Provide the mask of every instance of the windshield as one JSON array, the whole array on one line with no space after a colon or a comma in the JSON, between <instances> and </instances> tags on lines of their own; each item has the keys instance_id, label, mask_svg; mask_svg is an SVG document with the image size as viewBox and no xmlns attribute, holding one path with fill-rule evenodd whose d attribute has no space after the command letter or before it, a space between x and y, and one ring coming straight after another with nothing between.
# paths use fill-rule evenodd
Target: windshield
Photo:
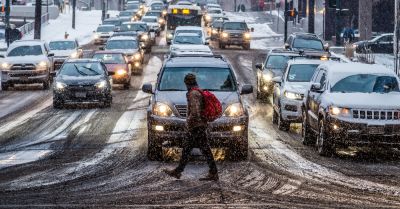
<instances>
[{"instance_id":1,"label":"windshield","mask_svg":"<svg viewBox=\"0 0 400 209\"><path fill-rule=\"evenodd\" d=\"M399 86L396 77L385 75L363 74L359 74L355 75L349 76L339 81L331 88L331 92L339 92L346 93L350 92L367 93L386 93L394 91L399 92Z\"/></svg>"},{"instance_id":2,"label":"windshield","mask_svg":"<svg viewBox=\"0 0 400 209\"><path fill-rule=\"evenodd\" d=\"M213 23L212 26L214 28L221 28L223 24L223 22L219 22L217 21Z\"/></svg>"},{"instance_id":3,"label":"windshield","mask_svg":"<svg viewBox=\"0 0 400 209\"><path fill-rule=\"evenodd\" d=\"M36 45L32 46L20 46L13 49L9 52L7 56L9 57L18 56L32 56L41 55L43 54L42 49L40 45Z\"/></svg>"},{"instance_id":4,"label":"windshield","mask_svg":"<svg viewBox=\"0 0 400 209\"><path fill-rule=\"evenodd\" d=\"M147 11L146 16L157 16L157 17L161 16L161 13L159 12L148 12Z\"/></svg>"},{"instance_id":5,"label":"windshield","mask_svg":"<svg viewBox=\"0 0 400 209\"><path fill-rule=\"evenodd\" d=\"M131 10L138 9L139 8L139 4L128 4L127 6L127 10Z\"/></svg>"},{"instance_id":6,"label":"windshield","mask_svg":"<svg viewBox=\"0 0 400 209\"><path fill-rule=\"evenodd\" d=\"M133 40L111 40L109 41L108 41L105 47L107 49L136 49L138 48L138 44L137 41Z\"/></svg>"},{"instance_id":7,"label":"windshield","mask_svg":"<svg viewBox=\"0 0 400 209\"><path fill-rule=\"evenodd\" d=\"M129 11L130 12L126 11L123 11L119 13L119 16L122 17L129 16L133 16L134 13Z\"/></svg>"},{"instance_id":8,"label":"windshield","mask_svg":"<svg viewBox=\"0 0 400 209\"><path fill-rule=\"evenodd\" d=\"M93 57L93 58L98 59L102 61L107 64L125 64L125 59L123 55L121 54L95 54Z\"/></svg>"},{"instance_id":9,"label":"windshield","mask_svg":"<svg viewBox=\"0 0 400 209\"><path fill-rule=\"evenodd\" d=\"M91 62L87 63L67 63L63 65L59 72L59 75L70 76L78 77L91 76L104 75L105 73L100 63L98 62Z\"/></svg>"},{"instance_id":10,"label":"windshield","mask_svg":"<svg viewBox=\"0 0 400 209\"><path fill-rule=\"evenodd\" d=\"M322 42L320 40L310 39L306 39L296 38L294 41L293 47L295 48L304 49L320 50L320 51L324 50Z\"/></svg>"},{"instance_id":11,"label":"windshield","mask_svg":"<svg viewBox=\"0 0 400 209\"><path fill-rule=\"evenodd\" d=\"M176 36L174 39L173 43L176 44L202 44L202 39L200 37L196 36Z\"/></svg>"},{"instance_id":12,"label":"windshield","mask_svg":"<svg viewBox=\"0 0 400 209\"><path fill-rule=\"evenodd\" d=\"M278 69L282 71L286 68L289 57L281 55L275 55L273 56L269 56L267 62L266 60L265 68L268 69Z\"/></svg>"},{"instance_id":13,"label":"windshield","mask_svg":"<svg viewBox=\"0 0 400 209\"><path fill-rule=\"evenodd\" d=\"M52 50L71 50L76 48L76 45L74 41L53 41L55 42L50 42L49 44L49 48Z\"/></svg>"},{"instance_id":14,"label":"windshield","mask_svg":"<svg viewBox=\"0 0 400 209\"><path fill-rule=\"evenodd\" d=\"M154 3L156 4L152 4L151 7L152 10L159 10L163 9L163 4L159 3Z\"/></svg>"},{"instance_id":15,"label":"windshield","mask_svg":"<svg viewBox=\"0 0 400 209\"><path fill-rule=\"evenodd\" d=\"M117 26L121 25L121 21L119 20L106 20L102 22L104 23L102 24L107 25L112 25Z\"/></svg>"},{"instance_id":16,"label":"windshield","mask_svg":"<svg viewBox=\"0 0 400 209\"><path fill-rule=\"evenodd\" d=\"M157 18L142 18L143 23L144 22L153 23L157 23L157 21L158 23Z\"/></svg>"},{"instance_id":17,"label":"windshield","mask_svg":"<svg viewBox=\"0 0 400 209\"><path fill-rule=\"evenodd\" d=\"M166 68L163 73L159 85L159 91L187 91L186 85L184 83L184 77L189 73L195 74L200 88L215 91L235 91L236 89L235 81L231 73L230 69L226 68L190 68L183 67L181 68Z\"/></svg>"},{"instance_id":18,"label":"windshield","mask_svg":"<svg viewBox=\"0 0 400 209\"><path fill-rule=\"evenodd\" d=\"M113 26L102 26L97 28L97 32L113 32L115 27Z\"/></svg>"},{"instance_id":19,"label":"windshield","mask_svg":"<svg viewBox=\"0 0 400 209\"><path fill-rule=\"evenodd\" d=\"M121 27L121 31L147 31L147 25L145 24L123 24Z\"/></svg>"},{"instance_id":20,"label":"windshield","mask_svg":"<svg viewBox=\"0 0 400 209\"><path fill-rule=\"evenodd\" d=\"M290 69L287 76L287 80L290 82L310 82L311 79L316 69L319 65L315 64L296 64L290 66Z\"/></svg>"},{"instance_id":21,"label":"windshield","mask_svg":"<svg viewBox=\"0 0 400 209\"><path fill-rule=\"evenodd\" d=\"M210 10L206 13L213 14L220 14L223 12L220 10Z\"/></svg>"},{"instance_id":22,"label":"windshield","mask_svg":"<svg viewBox=\"0 0 400 209\"><path fill-rule=\"evenodd\" d=\"M223 27L226 30L247 30L247 26L246 23L240 22L228 22L230 23L225 23Z\"/></svg>"},{"instance_id":23,"label":"windshield","mask_svg":"<svg viewBox=\"0 0 400 209\"><path fill-rule=\"evenodd\" d=\"M196 34L200 37L202 37L202 31L200 30L176 30L175 35L176 37L178 34L185 33L192 33Z\"/></svg>"}]
</instances>

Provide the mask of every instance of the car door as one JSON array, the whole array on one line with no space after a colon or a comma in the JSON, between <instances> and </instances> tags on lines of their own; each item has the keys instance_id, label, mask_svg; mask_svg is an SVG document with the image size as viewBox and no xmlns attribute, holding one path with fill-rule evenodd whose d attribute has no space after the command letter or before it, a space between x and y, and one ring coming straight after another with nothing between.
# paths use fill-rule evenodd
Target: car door
<instances>
[{"instance_id":1,"label":"car door","mask_svg":"<svg viewBox=\"0 0 400 209\"><path fill-rule=\"evenodd\" d=\"M310 125L314 130L318 130L318 117L319 109L321 102L321 96L326 86L326 72L324 69L320 69L316 75L315 79L312 83L318 83L322 86L320 91L316 91L310 90L309 93L307 104L308 113L308 117Z\"/></svg>"}]
</instances>

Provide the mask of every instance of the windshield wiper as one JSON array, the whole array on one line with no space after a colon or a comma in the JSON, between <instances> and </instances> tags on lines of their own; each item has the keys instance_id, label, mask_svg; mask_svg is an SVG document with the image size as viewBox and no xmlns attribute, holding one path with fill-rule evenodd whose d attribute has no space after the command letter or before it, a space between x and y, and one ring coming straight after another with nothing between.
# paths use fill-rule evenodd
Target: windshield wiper
<instances>
[{"instance_id":1,"label":"windshield wiper","mask_svg":"<svg viewBox=\"0 0 400 209\"><path fill-rule=\"evenodd\" d=\"M81 67L86 69L94 73L96 74L94 75L101 75L99 73L91 68L85 66L81 66Z\"/></svg>"},{"instance_id":2,"label":"windshield wiper","mask_svg":"<svg viewBox=\"0 0 400 209\"><path fill-rule=\"evenodd\" d=\"M80 68L75 64L74 65L74 66L78 73L84 76L87 76L87 74L85 73L78 69Z\"/></svg>"}]
</instances>

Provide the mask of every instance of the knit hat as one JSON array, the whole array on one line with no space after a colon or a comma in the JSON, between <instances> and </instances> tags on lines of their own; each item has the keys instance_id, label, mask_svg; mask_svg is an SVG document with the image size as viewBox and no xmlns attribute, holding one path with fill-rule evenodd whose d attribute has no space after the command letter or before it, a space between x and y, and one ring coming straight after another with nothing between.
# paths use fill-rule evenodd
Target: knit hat
<instances>
[{"instance_id":1,"label":"knit hat","mask_svg":"<svg viewBox=\"0 0 400 209\"><path fill-rule=\"evenodd\" d=\"M196 77L197 76L191 73L190 73L186 75L184 79L184 83L187 85L197 85Z\"/></svg>"}]
</instances>

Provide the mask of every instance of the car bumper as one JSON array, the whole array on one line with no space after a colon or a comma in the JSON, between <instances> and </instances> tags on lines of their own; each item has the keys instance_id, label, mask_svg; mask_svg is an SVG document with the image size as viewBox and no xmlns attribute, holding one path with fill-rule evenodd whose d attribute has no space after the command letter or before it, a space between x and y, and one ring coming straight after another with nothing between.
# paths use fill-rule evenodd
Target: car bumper
<instances>
[{"instance_id":1,"label":"car bumper","mask_svg":"<svg viewBox=\"0 0 400 209\"><path fill-rule=\"evenodd\" d=\"M112 78L112 83L115 84L124 84L129 83L130 79L130 75L126 74L124 75L113 75Z\"/></svg>"},{"instance_id":2,"label":"car bumper","mask_svg":"<svg viewBox=\"0 0 400 209\"><path fill-rule=\"evenodd\" d=\"M248 128L248 117L241 117L232 119L228 118L220 118L213 122L208 124L207 134L211 147L225 147L237 142L240 143L247 140ZM165 118L159 117L152 115L148 115L148 129L151 134L158 140L162 142L168 141L169 142L176 146L180 146L182 141L189 135L186 128L186 120L184 119L173 117L169 118ZM242 129L239 131L233 131L234 127L239 127ZM161 125L163 130L160 130Z\"/></svg>"},{"instance_id":3,"label":"car bumper","mask_svg":"<svg viewBox=\"0 0 400 209\"><path fill-rule=\"evenodd\" d=\"M250 44L250 40L239 38L220 38L219 41L224 44L231 45L237 45Z\"/></svg>"},{"instance_id":4,"label":"car bumper","mask_svg":"<svg viewBox=\"0 0 400 209\"><path fill-rule=\"evenodd\" d=\"M26 70L22 71L2 71L1 82L4 84L22 84L41 83L49 80L50 75L48 70L39 70L29 71Z\"/></svg>"},{"instance_id":5,"label":"car bumper","mask_svg":"<svg viewBox=\"0 0 400 209\"><path fill-rule=\"evenodd\" d=\"M335 143L339 144L352 145L370 145L391 146L395 146L400 148L400 124L389 124L369 125L368 123L352 122L345 121L335 118L330 117L327 122L329 133L332 133L332 137L335 139Z\"/></svg>"},{"instance_id":6,"label":"car bumper","mask_svg":"<svg viewBox=\"0 0 400 209\"><path fill-rule=\"evenodd\" d=\"M302 112L301 108L302 104L302 101L298 100L291 100L284 98L281 100L280 106L281 104L281 115L284 120L295 123L302 122Z\"/></svg>"}]
</instances>

